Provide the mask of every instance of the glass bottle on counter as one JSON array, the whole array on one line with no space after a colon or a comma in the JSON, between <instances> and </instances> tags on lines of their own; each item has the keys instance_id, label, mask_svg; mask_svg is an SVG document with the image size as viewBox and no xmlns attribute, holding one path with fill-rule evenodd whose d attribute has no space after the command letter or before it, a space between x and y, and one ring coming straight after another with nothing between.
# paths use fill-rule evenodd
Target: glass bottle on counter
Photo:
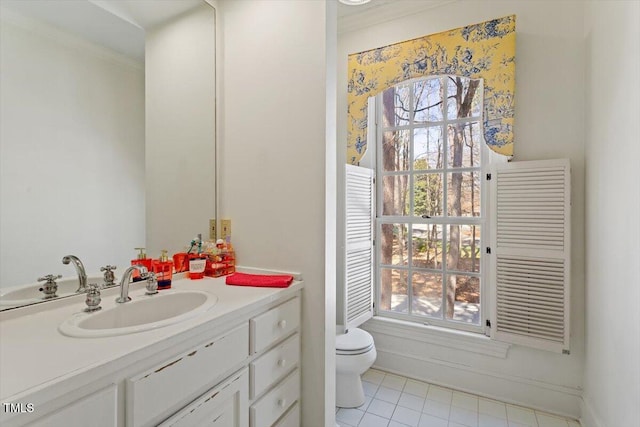
<instances>
[{"instance_id":1,"label":"glass bottle on counter","mask_svg":"<svg viewBox=\"0 0 640 427\"><path fill-rule=\"evenodd\" d=\"M174 264L172 260L170 260L167 254L167 250L162 250L161 255L159 259L153 261L153 271L156 275L157 280L158 284L158 290L169 289L171 288L173 270Z\"/></svg>"},{"instance_id":2,"label":"glass bottle on counter","mask_svg":"<svg viewBox=\"0 0 640 427\"><path fill-rule=\"evenodd\" d=\"M153 259L147 258L144 247L139 248L134 248L139 252L136 259L131 260L131 265L140 265L146 267L148 272L152 272L152 265ZM143 280L140 276L139 271L135 270L132 275L132 281L135 282Z\"/></svg>"}]
</instances>

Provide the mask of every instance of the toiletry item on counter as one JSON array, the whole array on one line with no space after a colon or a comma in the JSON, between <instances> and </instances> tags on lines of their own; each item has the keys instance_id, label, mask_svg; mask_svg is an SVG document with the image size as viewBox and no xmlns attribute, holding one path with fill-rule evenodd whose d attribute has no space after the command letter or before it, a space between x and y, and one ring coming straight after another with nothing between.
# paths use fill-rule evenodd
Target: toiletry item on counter
<instances>
[{"instance_id":1,"label":"toiletry item on counter","mask_svg":"<svg viewBox=\"0 0 640 427\"><path fill-rule=\"evenodd\" d=\"M136 259L131 260L131 265L140 265L146 267L148 271L152 271L152 265L153 259L147 258L144 247L140 247L134 249L139 251ZM136 282L142 280L138 271L134 270L132 277L132 281Z\"/></svg>"},{"instance_id":2,"label":"toiletry item on counter","mask_svg":"<svg viewBox=\"0 0 640 427\"><path fill-rule=\"evenodd\" d=\"M167 254L167 250L162 250L161 255L159 259L153 261L153 271L156 275L158 287L158 290L169 289L171 288L172 277L174 265L174 262L168 258Z\"/></svg>"},{"instance_id":3,"label":"toiletry item on counter","mask_svg":"<svg viewBox=\"0 0 640 427\"><path fill-rule=\"evenodd\" d=\"M207 258L205 255L195 254L190 254L189 261L189 278L193 280L200 279L204 278L205 267L206 269Z\"/></svg>"},{"instance_id":4,"label":"toiletry item on counter","mask_svg":"<svg viewBox=\"0 0 640 427\"><path fill-rule=\"evenodd\" d=\"M235 252L231 243L218 239L215 243L211 241L205 245L205 250L208 257L207 264L205 271L205 275L213 277L218 277L228 275L234 273L236 263Z\"/></svg>"},{"instance_id":5,"label":"toiletry item on counter","mask_svg":"<svg viewBox=\"0 0 640 427\"><path fill-rule=\"evenodd\" d=\"M289 275L264 275L240 273L235 273L226 277L226 285L260 287L264 287L287 288L293 281L293 276Z\"/></svg>"},{"instance_id":6,"label":"toiletry item on counter","mask_svg":"<svg viewBox=\"0 0 640 427\"><path fill-rule=\"evenodd\" d=\"M173 255L173 260L175 271L176 273L187 272L189 269L189 254L185 252L181 252Z\"/></svg>"},{"instance_id":7,"label":"toiletry item on counter","mask_svg":"<svg viewBox=\"0 0 640 427\"><path fill-rule=\"evenodd\" d=\"M176 273L186 272L190 272L190 260L193 259L194 255L199 255L202 251L202 241L201 234L198 234L195 238L191 240L190 245L188 251L185 246L185 252L180 252L173 255L174 268Z\"/></svg>"},{"instance_id":8,"label":"toiletry item on counter","mask_svg":"<svg viewBox=\"0 0 640 427\"><path fill-rule=\"evenodd\" d=\"M202 244L203 246L202 238L202 234L199 233L196 238L195 238L191 241L191 245L188 251L189 254L193 253L200 254L202 251Z\"/></svg>"}]
</instances>

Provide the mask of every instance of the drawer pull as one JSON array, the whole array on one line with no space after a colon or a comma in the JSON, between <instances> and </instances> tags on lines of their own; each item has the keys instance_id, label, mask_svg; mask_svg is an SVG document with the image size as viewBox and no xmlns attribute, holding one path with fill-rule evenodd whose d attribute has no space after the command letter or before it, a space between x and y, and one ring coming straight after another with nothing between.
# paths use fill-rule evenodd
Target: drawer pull
<instances>
[{"instance_id":1,"label":"drawer pull","mask_svg":"<svg viewBox=\"0 0 640 427\"><path fill-rule=\"evenodd\" d=\"M285 328L287 324L286 320L280 320L277 325L280 329L284 329Z\"/></svg>"},{"instance_id":2,"label":"drawer pull","mask_svg":"<svg viewBox=\"0 0 640 427\"><path fill-rule=\"evenodd\" d=\"M278 399L277 403L279 407L284 408L286 404L286 399L282 398L280 399Z\"/></svg>"},{"instance_id":3,"label":"drawer pull","mask_svg":"<svg viewBox=\"0 0 640 427\"><path fill-rule=\"evenodd\" d=\"M286 364L286 359L282 358L284 359L279 359L277 363L278 366L280 367L284 367Z\"/></svg>"}]
</instances>

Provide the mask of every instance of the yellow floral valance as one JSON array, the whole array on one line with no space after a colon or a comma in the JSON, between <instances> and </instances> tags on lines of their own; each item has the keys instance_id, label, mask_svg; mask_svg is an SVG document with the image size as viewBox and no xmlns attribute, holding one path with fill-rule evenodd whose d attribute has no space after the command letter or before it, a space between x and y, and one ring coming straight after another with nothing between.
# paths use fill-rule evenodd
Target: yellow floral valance
<instances>
[{"instance_id":1,"label":"yellow floral valance","mask_svg":"<svg viewBox=\"0 0 640 427\"><path fill-rule=\"evenodd\" d=\"M348 62L348 115L347 158L349 163L357 164L366 150L367 99L405 80L432 75L454 75L484 79L483 125L485 142L493 151L506 156L513 156L514 91L515 87L515 15L504 17L363 52L349 55Z\"/></svg>"}]
</instances>

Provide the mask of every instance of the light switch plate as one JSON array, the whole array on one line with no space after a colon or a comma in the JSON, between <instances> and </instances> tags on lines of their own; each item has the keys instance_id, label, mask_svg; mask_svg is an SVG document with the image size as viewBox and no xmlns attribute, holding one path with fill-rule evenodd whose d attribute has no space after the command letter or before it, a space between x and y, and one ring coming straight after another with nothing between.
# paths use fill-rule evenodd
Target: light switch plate
<instances>
[{"instance_id":1,"label":"light switch plate","mask_svg":"<svg viewBox=\"0 0 640 427\"><path fill-rule=\"evenodd\" d=\"M222 219L221 222L221 234L220 238L226 241L228 236L230 239L231 233L231 220L229 219Z\"/></svg>"},{"instance_id":2,"label":"light switch plate","mask_svg":"<svg viewBox=\"0 0 640 427\"><path fill-rule=\"evenodd\" d=\"M217 238L216 219L214 218L209 220L209 239L215 241Z\"/></svg>"}]
</instances>

